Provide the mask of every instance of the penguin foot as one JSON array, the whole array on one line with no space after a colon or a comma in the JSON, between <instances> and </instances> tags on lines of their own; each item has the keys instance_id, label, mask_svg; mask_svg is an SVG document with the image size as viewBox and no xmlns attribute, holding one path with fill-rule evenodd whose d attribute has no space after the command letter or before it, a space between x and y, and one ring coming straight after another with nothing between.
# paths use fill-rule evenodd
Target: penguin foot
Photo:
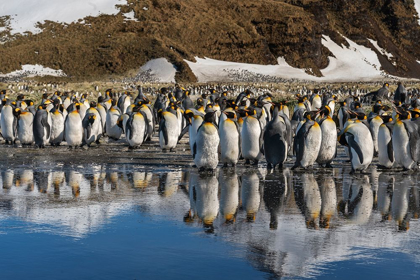
<instances>
[{"instance_id":1,"label":"penguin foot","mask_svg":"<svg viewBox=\"0 0 420 280\"><path fill-rule=\"evenodd\" d=\"M273 169L273 167L271 163L268 163L267 165L267 169L270 169L268 170Z\"/></svg>"},{"instance_id":2,"label":"penguin foot","mask_svg":"<svg viewBox=\"0 0 420 280\"><path fill-rule=\"evenodd\" d=\"M330 164L332 163L327 163L326 166L326 168L332 168L334 167Z\"/></svg>"},{"instance_id":3,"label":"penguin foot","mask_svg":"<svg viewBox=\"0 0 420 280\"><path fill-rule=\"evenodd\" d=\"M300 167L298 164L296 164L290 169L293 170L294 170Z\"/></svg>"},{"instance_id":4,"label":"penguin foot","mask_svg":"<svg viewBox=\"0 0 420 280\"><path fill-rule=\"evenodd\" d=\"M100 145L100 143L99 139L94 142L98 145Z\"/></svg>"},{"instance_id":5,"label":"penguin foot","mask_svg":"<svg viewBox=\"0 0 420 280\"><path fill-rule=\"evenodd\" d=\"M227 168L228 166L227 162L226 164L225 162L223 165L223 168Z\"/></svg>"},{"instance_id":6,"label":"penguin foot","mask_svg":"<svg viewBox=\"0 0 420 280\"><path fill-rule=\"evenodd\" d=\"M251 160L247 159L246 158L245 165L250 165L250 161Z\"/></svg>"},{"instance_id":7,"label":"penguin foot","mask_svg":"<svg viewBox=\"0 0 420 280\"><path fill-rule=\"evenodd\" d=\"M175 148L171 148L170 151L171 152L176 152Z\"/></svg>"},{"instance_id":8,"label":"penguin foot","mask_svg":"<svg viewBox=\"0 0 420 280\"><path fill-rule=\"evenodd\" d=\"M197 165L194 164L192 167L195 168L197 168Z\"/></svg>"},{"instance_id":9,"label":"penguin foot","mask_svg":"<svg viewBox=\"0 0 420 280\"><path fill-rule=\"evenodd\" d=\"M352 175L353 175L357 172L352 168L349 174Z\"/></svg>"},{"instance_id":10,"label":"penguin foot","mask_svg":"<svg viewBox=\"0 0 420 280\"><path fill-rule=\"evenodd\" d=\"M254 167L255 166L258 166L258 162L260 161L256 160L253 162Z\"/></svg>"},{"instance_id":11,"label":"penguin foot","mask_svg":"<svg viewBox=\"0 0 420 280\"><path fill-rule=\"evenodd\" d=\"M236 167L236 163L232 163L232 167L236 168L234 167Z\"/></svg>"},{"instance_id":12,"label":"penguin foot","mask_svg":"<svg viewBox=\"0 0 420 280\"><path fill-rule=\"evenodd\" d=\"M205 168L204 167L200 167L199 170L199 172L204 172L205 170Z\"/></svg>"},{"instance_id":13,"label":"penguin foot","mask_svg":"<svg viewBox=\"0 0 420 280\"><path fill-rule=\"evenodd\" d=\"M7 139L5 142L6 145L9 145L9 141Z\"/></svg>"}]
</instances>

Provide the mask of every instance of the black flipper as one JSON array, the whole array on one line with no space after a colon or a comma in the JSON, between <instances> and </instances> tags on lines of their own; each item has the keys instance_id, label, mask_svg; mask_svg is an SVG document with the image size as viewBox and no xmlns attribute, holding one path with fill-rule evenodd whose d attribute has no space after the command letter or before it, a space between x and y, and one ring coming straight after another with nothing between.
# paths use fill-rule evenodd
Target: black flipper
<instances>
[{"instance_id":1,"label":"black flipper","mask_svg":"<svg viewBox=\"0 0 420 280\"><path fill-rule=\"evenodd\" d=\"M168 132L166 127L164 118L161 119L163 120L161 120L159 128L162 133L164 138L165 144L166 146L168 143Z\"/></svg>"},{"instance_id":2,"label":"black flipper","mask_svg":"<svg viewBox=\"0 0 420 280\"><path fill-rule=\"evenodd\" d=\"M46 129L46 134L48 139L50 137L50 133L51 129L49 124L47 120L47 115L43 118L42 118L41 122L42 126Z\"/></svg>"},{"instance_id":3,"label":"black flipper","mask_svg":"<svg viewBox=\"0 0 420 280\"><path fill-rule=\"evenodd\" d=\"M86 132L87 136L86 134L86 139L89 139L91 135L91 125L90 124L85 128Z\"/></svg>"},{"instance_id":4,"label":"black flipper","mask_svg":"<svg viewBox=\"0 0 420 280\"><path fill-rule=\"evenodd\" d=\"M391 162L394 162L394 155L392 143L392 138L387 145L387 151L388 157Z\"/></svg>"},{"instance_id":5,"label":"black flipper","mask_svg":"<svg viewBox=\"0 0 420 280\"><path fill-rule=\"evenodd\" d=\"M238 136L238 141L239 151L238 158L240 158L242 154L241 147L241 135L239 125L237 122L238 121L234 121L239 137Z\"/></svg>"},{"instance_id":6,"label":"black flipper","mask_svg":"<svg viewBox=\"0 0 420 280\"><path fill-rule=\"evenodd\" d=\"M132 123L134 118L134 114L132 114L129 118L126 124L126 130L127 132L130 131L129 140L132 140L133 136L135 132L133 131L133 127Z\"/></svg>"},{"instance_id":7,"label":"black flipper","mask_svg":"<svg viewBox=\"0 0 420 280\"><path fill-rule=\"evenodd\" d=\"M346 134L348 137L348 141L349 147L353 149L357 154L359 158L360 163L362 164L364 160L363 154L361 149L357 142L354 140L354 136L350 134ZM350 152L351 154L351 151Z\"/></svg>"},{"instance_id":8,"label":"black flipper","mask_svg":"<svg viewBox=\"0 0 420 280\"><path fill-rule=\"evenodd\" d=\"M197 147L196 143L194 143L193 148L193 159L195 159L195 156L197 151Z\"/></svg>"}]
</instances>

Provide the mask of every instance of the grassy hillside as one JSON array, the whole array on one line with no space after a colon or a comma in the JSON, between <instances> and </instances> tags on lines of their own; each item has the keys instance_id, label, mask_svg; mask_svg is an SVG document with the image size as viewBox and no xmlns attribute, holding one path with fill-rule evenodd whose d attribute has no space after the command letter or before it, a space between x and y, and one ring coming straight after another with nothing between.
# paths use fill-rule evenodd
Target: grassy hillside
<instances>
[{"instance_id":1,"label":"grassy hillside","mask_svg":"<svg viewBox=\"0 0 420 280\"><path fill-rule=\"evenodd\" d=\"M413 1L401 1L331 0L323 1L227 0L128 0L128 5L120 6L120 13L116 15L103 15L96 17L88 17L76 23L68 24L46 22L39 26L44 30L37 34L12 35L7 29L0 33L0 37L4 44L0 44L0 72L6 73L20 68L22 64L39 64L56 69L61 69L70 76L70 80L84 80L103 79L118 75L124 75L153 58L167 57L178 69L176 80L194 82L195 77L182 59L193 60L195 56L242 62L266 64L275 64L278 56L284 56L287 62L293 66L303 68L315 75L321 75L319 70L327 66L329 52L321 43L321 35L328 35L338 43L345 43L340 34L349 38L360 44L373 48L367 38L377 40L378 44L393 55L393 61L378 53L381 62L385 70L392 75L420 78L420 65L415 61L420 59L420 26L418 25ZM134 12L137 21L126 20L123 13ZM8 17L0 18L0 26L7 26Z\"/></svg>"}]
</instances>

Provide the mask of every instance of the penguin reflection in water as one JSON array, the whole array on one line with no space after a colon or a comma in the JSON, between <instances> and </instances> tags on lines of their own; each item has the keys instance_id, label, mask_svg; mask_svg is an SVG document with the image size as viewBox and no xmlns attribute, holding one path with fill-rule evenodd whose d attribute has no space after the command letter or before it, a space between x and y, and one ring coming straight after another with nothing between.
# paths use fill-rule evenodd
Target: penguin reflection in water
<instances>
[{"instance_id":1,"label":"penguin reflection in water","mask_svg":"<svg viewBox=\"0 0 420 280\"><path fill-rule=\"evenodd\" d=\"M278 217L279 213L283 212L284 208L285 208L288 195L288 188L286 176L283 174L270 173L272 174L267 175L264 181L264 185L263 200L268 212L270 213L270 221L269 228L275 230L278 226Z\"/></svg>"},{"instance_id":2,"label":"penguin reflection in water","mask_svg":"<svg viewBox=\"0 0 420 280\"><path fill-rule=\"evenodd\" d=\"M218 154L219 138L218 129L215 123L215 111L206 113L204 117L204 121L197 131L196 141L193 147L193 157L195 165L202 171L206 170L213 171L217 167L218 163Z\"/></svg>"},{"instance_id":3,"label":"penguin reflection in water","mask_svg":"<svg viewBox=\"0 0 420 280\"><path fill-rule=\"evenodd\" d=\"M218 181L214 174L203 174L191 173L190 183L194 183L189 186L190 190L190 195L191 209L197 213L195 213L203 224L204 228L207 233L214 233L214 227L213 223L217 216L219 211L218 185Z\"/></svg>"}]
</instances>

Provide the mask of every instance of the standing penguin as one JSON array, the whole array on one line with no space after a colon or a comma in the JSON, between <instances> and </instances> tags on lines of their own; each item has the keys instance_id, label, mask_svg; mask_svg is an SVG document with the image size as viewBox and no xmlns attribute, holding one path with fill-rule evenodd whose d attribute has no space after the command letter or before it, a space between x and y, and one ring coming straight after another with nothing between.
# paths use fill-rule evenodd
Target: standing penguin
<instances>
[{"instance_id":1,"label":"standing penguin","mask_svg":"<svg viewBox=\"0 0 420 280\"><path fill-rule=\"evenodd\" d=\"M76 110L69 112L66 118L65 123L65 140L70 147L76 147L81 145L83 140L83 131L82 120L78 111L80 108L80 104L76 103Z\"/></svg>"},{"instance_id":2,"label":"standing penguin","mask_svg":"<svg viewBox=\"0 0 420 280\"><path fill-rule=\"evenodd\" d=\"M226 168L228 164L232 164L233 167L237 164L240 154L240 148L241 142L239 128L237 122L236 112L232 109L228 109L222 113L220 120L219 127L220 146L221 156L221 161Z\"/></svg>"},{"instance_id":3,"label":"standing penguin","mask_svg":"<svg viewBox=\"0 0 420 280\"><path fill-rule=\"evenodd\" d=\"M33 132L35 143L36 146L40 148L45 148L45 145L49 143L51 132L51 118L47 110L46 111L47 106L48 105L44 103L44 105L39 106L37 111L34 117L33 128Z\"/></svg>"},{"instance_id":4,"label":"standing penguin","mask_svg":"<svg viewBox=\"0 0 420 280\"><path fill-rule=\"evenodd\" d=\"M326 164L326 167L332 168L331 162L334 158L336 154L337 147L336 146L337 138L337 134L336 125L330 116L331 109L327 106L323 106L319 113L321 118L318 122L321 128L322 136L321 146L316 162L321 165Z\"/></svg>"},{"instance_id":5,"label":"standing penguin","mask_svg":"<svg viewBox=\"0 0 420 280\"><path fill-rule=\"evenodd\" d=\"M64 138L64 126L65 118L63 114L59 109L60 105L58 101L54 101L54 108L50 111L51 121L51 131L50 142L52 146L59 146L63 140Z\"/></svg>"},{"instance_id":6,"label":"standing penguin","mask_svg":"<svg viewBox=\"0 0 420 280\"><path fill-rule=\"evenodd\" d=\"M193 147L193 157L195 165L202 171L207 169L213 171L217 167L218 163L218 148L220 140L217 127L215 124L215 111L209 112L204 116L204 120L197 132L196 142Z\"/></svg>"},{"instance_id":7,"label":"standing penguin","mask_svg":"<svg viewBox=\"0 0 420 280\"><path fill-rule=\"evenodd\" d=\"M101 96L98 98L97 109L101 117L102 129L104 136L105 134L106 124L107 108L104 106L103 101L104 100L102 96Z\"/></svg>"},{"instance_id":8,"label":"standing penguin","mask_svg":"<svg viewBox=\"0 0 420 280\"><path fill-rule=\"evenodd\" d=\"M146 138L148 134L148 119L146 113L140 110L140 107L135 107L133 112L127 122L126 127L126 138L130 148L137 148L143 143Z\"/></svg>"},{"instance_id":9,"label":"standing penguin","mask_svg":"<svg viewBox=\"0 0 420 280\"><path fill-rule=\"evenodd\" d=\"M118 103L117 105L123 114L124 113L125 113L127 108L130 106L131 102L131 100L130 93L126 92L125 93L121 95L122 96L118 99Z\"/></svg>"},{"instance_id":10,"label":"standing penguin","mask_svg":"<svg viewBox=\"0 0 420 280\"><path fill-rule=\"evenodd\" d=\"M338 136L338 141L343 145L348 146L349 150L349 154L352 168L351 174L358 170L365 170L370 164L372 162L374 150L372 137L368 127L359 120L355 120L353 123L349 123L340 133Z\"/></svg>"},{"instance_id":11,"label":"standing penguin","mask_svg":"<svg viewBox=\"0 0 420 280\"><path fill-rule=\"evenodd\" d=\"M246 160L246 164L249 164L252 159L257 166L259 160L263 157L263 147L262 149L263 142L263 129L259 120L257 114L256 110L247 110L247 117L244 119L241 134L241 142L242 146L241 147L242 155Z\"/></svg>"},{"instance_id":12,"label":"standing penguin","mask_svg":"<svg viewBox=\"0 0 420 280\"><path fill-rule=\"evenodd\" d=\"M120 128L117 124L118 120L121 114L121 110L116 106L116 104L115 100L112 100L112 107L108 110L106 118L106 134L112 139L117 140L121 137L122 131L121 126Z\"/></svg>"},{"instance_id":13,"label":"standing penguin","mask_svg":"<svg viewBox=\"0 0 420 280\"><path fill-rule=\"evenodd\" d=\"M160 147L164 150L173 150L176 146L178 141L179 133L179 123L176 115L177 113L175 107L171 106L165 111L161 113L161 119L159 125L159 139Z\"/></svg>"},{"instance_id":14,"label":"standing penguin","mask_svg":"<svg viewBox=\"0 0 420 280\"><path fill-rule=\"evenodd\" d=\"M33 126L34 115L30 112L16 108L18 121L17 128L17 132L18 138L22 146L28 145L32 145L34 141Z\"/></svg>"},{"instance_id":15,"label":"standing penguin","mask_svg":"<svg viewBox=\"0 0 420 280\"><path fill-rule=\"evenodd\" d=\"M369 128L372 136L374 147L374 156L377 156L378 154L378 134L379 128L380 126L383 122L382 118L378 115L377 115L372 118L371 119L369 123Z\"/></svg>"},{"instance_id":16,"label":"standing penguin","mask_svg":"<svg viewBox=\"0 0 420 280\"><path fill-rule=\"evenodd\" d=\"M419 161L420 145L420 138L418 132L418 127L415 122L410 121L410 113L406 111L400 111L398 110L396 116L397 120L395 121L392 137L392 144L395 156L395 160L398 164L402 165L405 170L409 170L415 167L417 162Z\"/></svg>"},{"instance_id":17,"label":"standing penguin","mask_svg":"<svg viewBox=\"0 0 420 280\"><path fill-rule=\"evenodd\" d=\"M392 116L382 116L383 122L380 126L378 132L378 157L379 167L390 168L393 166L395 161L392 140L393 129L394 125L392 122Z\"/></svg>"},{"instance_id":18,"label":"standing penguin","mask_svg":"<svg viewBox=\"0 0 420 280\"><path fill-rule=\"evenodd\" d=\"M189 123L189 141L191 152L192 154L193 150L193 147L195 143L198 128L200 127L204 119L204 114L195 109L191 108L185 111L185 116L187 119Z\"/></svg>"},{"instance_id":19,"label":"standing penguin","mask_svg":"<svg viewBox=\"0 0 420 280\"><path fill-rule=\"evenodd\" d=\"M16 138L17 134L17 117L16 119L14 108L11 101L7 100L3 106L2 108L1 115L1 127L2 135L8 145L10 142L11 144L15 143Z\"/></svg>"},{"instance_id":20,"label":"standing penguin","mask_svg":"<svg viewBox=\"0 0 420 280\"><path fill-rule=\"evenodd\" d=\"M279 117L279 105L275 105L273 112L272 120L268 123L263 136L264 142L264 152L267 162L267 168L275 168L276 165L279 165L281 169L283 164L287 160L288 146L288 134L287 127L282 118Z\"/></svg>"},{"instance_id":21,"label":"standing penguin","mask_svg":"<svg viewBox=\"0 0 420 280\"><path fill-rule=\"evenodd\" d=\"M82 145L86 144L89 148L91 144L92 143L98 141L101 136L102 132L101 124L100 119L95 113L87 113L84 118L82 122L83 130L83 141Z\"/></svg>"},{"instance_id":22,"label":"standing penguin","mask_svg":"<svg viewBox=\"0 0 420 280\"><path fill-rule=\"evenodd\" d=\"M313 120L315 116L316 112L307 112L304 114L305 122L299 129L296 134L294 141L294 151L296 155L296 161L292 169L300 167L304 168L311 167L315 162L319 154L322 138L322 132L320 127L318 123Z\"/></svg>"}]
</instances>

